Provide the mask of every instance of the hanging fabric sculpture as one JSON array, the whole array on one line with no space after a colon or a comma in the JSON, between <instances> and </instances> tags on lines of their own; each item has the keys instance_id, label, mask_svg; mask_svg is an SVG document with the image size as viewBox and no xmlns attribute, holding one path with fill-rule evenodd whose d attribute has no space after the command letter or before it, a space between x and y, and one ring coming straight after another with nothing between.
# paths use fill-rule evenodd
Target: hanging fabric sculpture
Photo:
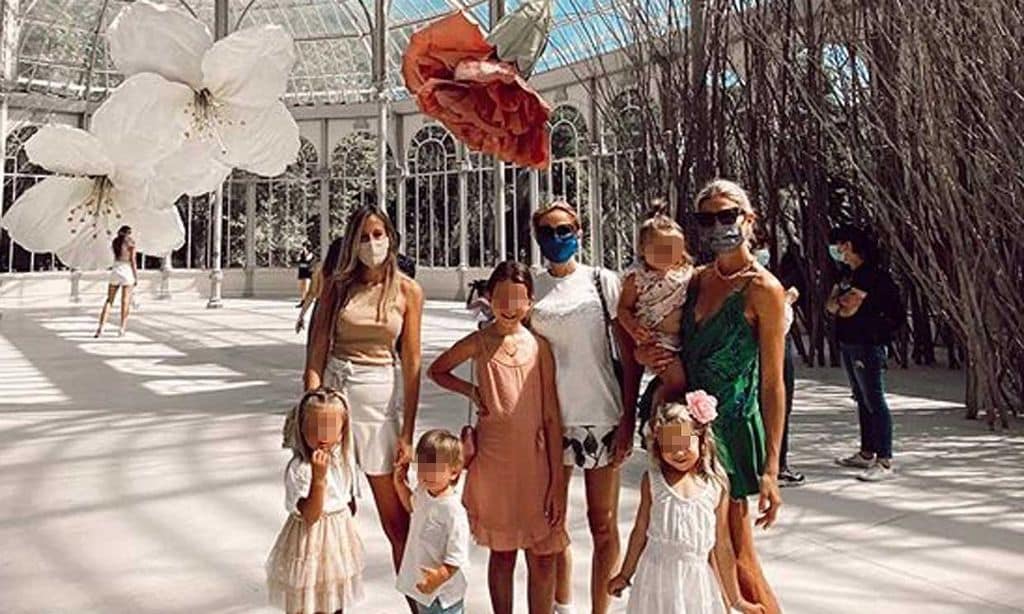
<instances>
[{"instance_id":1,"label":"hanging fabric sculpture","mask_svg":"<svg viewBox=\"0 0 1024 614\"><path fill-rule=\"evenodd\" d=\"M526 83L548 40L552 24L550 0L524 0L516 10L501 19L488 36L464 11L457 11L412 34L403 58L402 71L406 87L424 113L438 120L472 150L492 154L505 161L534 168L548 168L550 161L550 136L548 124L552 108Z\"/></svg>"},{"instance_id":2,"label":"hanging fabric sculpture","mask_svg":"<svg viewBox=\"0 0 1024 614\"><path fill-rule=\"evenodd\" d=\"M266 176L280 175L298 156L299 144L298 127L281 100L295 59L293 39L278 26L263 26L241 30L215 43L206 26L183 11L140 0L123 8L108 29L111 58L127 78L93 114L88 131L62 126L44 126L25 144L29 160L56 174L27 190L3 217L2 224L16 242L32 252L54 252L66 266L81 269L105 268L113 262L111 241L120 225L131 225L138 251L160 257L184 244L184 229L175 202L181 194L198 195L216 191L235 167Z\"/></svg>"},{"instance_id":3,"label":"hanging fabric sculpture","mask_svg":"<svg viewBox=\"0 0 1024 614\"><path fill-rule=\"evenodd\" d=\"M176 109L150 94L160 84L156 75L140 74L125 81L94 114L88 131L61 125L47 125L38 130L24 145L30 161L54 173L24 192L3 216L2 225L16 242L29 251L55 253L66 266L81 269L105 268L114 261L110 242L121 225L132 226L139 252L162 255L182 246L186 234L173 200L163 200L152 190L155 161L172 153L179 141L174 135Z\"/></svg>"},{"instance_id":4,"label":"hanging fabric sculpture","mask_svg":"<svg viewBox=\"0 0 1024 614\"><path fill-rule=\"evenodd\" d=\"M280 174L297 159L300 144L297 124L280 99L285 92L288 77L295 63L294 42L281 26L267 25L243 29L215 42L205 25L184 11L141 0L123 8L107 30L112 61L123 74L155 73L168 84L155 93L179 109L180 135L185 144L173 154L159 161L156 167L157 190L166 194L184 185L186 194L197 195L216 190L235 167L269 178Z\"/></svg>"}]
</instances>

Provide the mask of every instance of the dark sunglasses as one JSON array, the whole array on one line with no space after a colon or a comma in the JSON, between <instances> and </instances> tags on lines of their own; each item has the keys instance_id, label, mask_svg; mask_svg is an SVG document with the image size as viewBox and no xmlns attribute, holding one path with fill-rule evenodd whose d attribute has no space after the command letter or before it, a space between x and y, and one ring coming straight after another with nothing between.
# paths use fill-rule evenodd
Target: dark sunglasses
<instances>
[{"instance_id":1,"label":"dark sunglasses","mask_svg":"<svg viewBox=\"0 0 1024 614\"><path fill-rule=\"evenodd\" d=\"M711 227L715 225L716 221L722 225L729 226L734 225L739 217L744 213L742 209L737 207L720 210L717 212L706 212L702 211L695 214L698 225L704 227Z\"/></svg>"},{"instance_id":2,"label":"dark sunglasses","mask_svg":"<svg viewBox=\"0 0 1024 614\"><path fill-rule=\"evenodd\" d=\"M576 229L573 225L567 224L564 224L553 227L549 226L540 226L537 230L537 235L539 239L551 239L556 237L560 239L568 238L576 233Z\"/></svg>"}]
</instances>

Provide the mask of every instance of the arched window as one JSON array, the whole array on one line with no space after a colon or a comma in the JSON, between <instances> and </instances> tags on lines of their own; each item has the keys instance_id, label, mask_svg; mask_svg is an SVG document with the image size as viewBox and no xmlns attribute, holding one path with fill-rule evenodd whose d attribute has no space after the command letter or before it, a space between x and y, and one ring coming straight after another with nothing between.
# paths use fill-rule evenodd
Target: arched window
<instances>
[{"instance_id":1,"label":"arched window","mask_svg":"<svg viewBox=\"0 0 1024 614\"><path fill-rule=\"evenodd\" d=\"M6 212L22 194L51 173L41 167L30 162L24 148L25 143L38 131L39 125L24 125L13 130L6 136L2 193L2 214ZM29 252L15 243L5 231L0 231L0 271L18 272L53 270L64 267L53 254L38 254Z\"/></svg>"},{"instance_id":2,"label":"arched window","mask_svg":"<svg viewBox=\"0 0 1024 614\"><path fill-rule=\"evenodd\" d=\"M413 138L408 149L407 160L409 173L406 186L406 239L407 253L420 264L427 266L454 266L459 264L459 239L458 172L455 141L452 135L441 126L433 124L421 128Z\"/></svg>"},{"instance_id":3,"label":"arched window","mask_svg":"<svg viewBox=\"0 0 1024 614\"><path fill-rule=\"evenodd\" d=\"M648 131L659 125L657 107L635 88L621 92L614 98L605 113L604 138L606 150L601 161L601 197L600 225L604 266L621 269L631 263L634 257L636 232L647 201L654 196L665 196L651 191L657 189L658 182L654 180L655 165L660 163L648 155L647 139Z\"/></svg>"},{"instance_id":4,"label":"arched window","mask_svg":"<svg viewBox=\"0 0 1024 614\"><path fill-rule=\"evenodd\" d=\"M318 216L319 184L317 173L319 158L315 146L304 137L300 137L300 148L296 162L288 166L282 174L272 178L258 176L236 168L224 183L222 195L224 222L222 254L225 269L246 267L246 234L250 223L253 231L254 267L286 267L291 265L303 242L309 240L316 250L318 246L319 220ZM186 230L186 244L173 254L173 265L180 268L210 268L212 257L213 220L211 216L214 197L213 193L193 197L183 196L177 202ZM251 198L254 206L253 220L247 216L247 203Z\"/></svg>"},{"instance_id":5,"label":"arched window","mask_svg":"<svg viewBox=\"0 0 1024 614\"><path fill-rule=\"evenodd\" d=\"M550 122L551 138L551 169L542 175L542 181L547 193L547 200L565 200L575 208L580 216L585 230L580 256L584 261L588 260L590 253L591 234L589 190L590 173L590 141L589 130L583 114L575 107L567 104L558 106L552 114Z\"/></svg>"},{"instance_id":6,"label":"arched window","mask_svg":"<svg viewBox=\"0 0 1024 614\"><path fill-rule=\"evenodd\" d=\"M343 137L332 151L330 161L330 236L341 236L351 213L362 205L377 205L377 136L367 131L357 131ZM388 187L387 213L394 219L395 213L395 194L397 170L393 154L389 146L387 151Z\"/></svg>"}]
</instances>

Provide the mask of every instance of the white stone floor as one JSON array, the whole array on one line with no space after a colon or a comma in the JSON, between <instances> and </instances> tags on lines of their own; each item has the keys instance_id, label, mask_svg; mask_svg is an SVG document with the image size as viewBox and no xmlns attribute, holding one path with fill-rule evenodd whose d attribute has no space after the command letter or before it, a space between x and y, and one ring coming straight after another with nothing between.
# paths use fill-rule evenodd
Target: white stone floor
<instances>
[{"instance_id":1,"label":"white stone floor","mask_svg":"<svg viewBox=\"0 0 1024 614\"><path fill-rule=\"evenodd\" d=\"M228 300L222 310L208 310L196 299L144 303L125 337L91 338L97 306L3 306L0 336L0 612L266 612L262 562L284 518L281 474L288 454L279 448L281 416L298 393L303 337L291 331L296 310L286 301ZM786 503L779 527L758 536L766 572L789 613L959 613L1024 611L1024 450L1020 435L989 434L982 424L962 420L960 373L922 369L890 373L899 479L883 484L860 484L830 460L850 451L856 440L856 418L841 372L819 368L800 372L793 423L791 463L809 476L807 486L783 491ZM374 614L404 612L371 501L363 499L357 520L367 546L367 601L349 611ZM457 303L429 303L424 337L427 360L471 327ZM588 545L581 478L572 484L570 523L576 550L575 586L578 605L587 605ZM459 428L466 406L426 383L418 428ZM644 460L637 453L625 469L620 526L624 541L631 527ZM487 613L485 551L474 550L468 612ZM516 612L526 612L520 570Z\"/></svg>"}]
</instances>

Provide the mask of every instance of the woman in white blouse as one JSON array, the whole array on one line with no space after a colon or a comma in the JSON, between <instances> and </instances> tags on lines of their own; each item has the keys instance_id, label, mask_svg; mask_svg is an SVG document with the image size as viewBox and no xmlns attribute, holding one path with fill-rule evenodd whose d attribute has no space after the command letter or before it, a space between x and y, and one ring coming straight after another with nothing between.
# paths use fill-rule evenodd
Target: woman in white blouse
<instances>
[{"instance_id":1,"label":"woman in white blouse","mask_svg":"<svg viewBox=\"0 0 1024 614\"><path fill-rule=\"evenodd\" d=\"M535 278L536 300L531 316L532 328L550 342L556 365L556 385L562 420L566 498L569 481L576 466L584 470L588 520L593 542L591 589L592 612L602 614L608 610L609 598L605 589L618 564L620 549L617 518L620 485L619 466L632 449L635 411L623 412L623 395L612 360L612 343L625 344L624 336L614 321L620 290L620 279L618 273L581 264L576 258L582 233L579 219L573 208L565 202L556 202L536 212L532 220L534 235L548 264L547 269ZM555 612L571 612L571 555L568 547L558 560L558 585Z\"/></svg>"}]
</instances>

